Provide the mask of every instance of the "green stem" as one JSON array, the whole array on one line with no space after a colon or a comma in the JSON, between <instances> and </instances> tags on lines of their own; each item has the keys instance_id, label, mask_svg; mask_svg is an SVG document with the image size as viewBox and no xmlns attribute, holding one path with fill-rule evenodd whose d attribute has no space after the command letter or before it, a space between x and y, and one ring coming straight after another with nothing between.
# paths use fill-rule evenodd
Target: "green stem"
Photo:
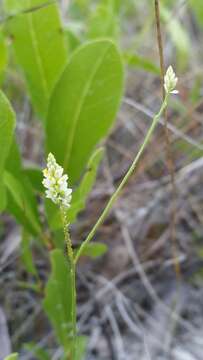
<instances>
[{"instance_id":1,"label":"green stem","mask_svg":"<svg viewBox=\"0 0 203 360\"><path fill-rule=\"evenodd\" d=\"M153 133L154 130L157 124L167 105L168 98L169 94L166 94L165 98L158 113L154 116L152 123L140 148L132 164L123 179L118 187L111 197L102 213L87 237L81 245L76 255L75 256L74 263L76 264L88 243L91 241L100 225L102 224L121 192L134 170L145 148L149 142Z\"/></svg>"},{"instance_id":2,"label":"green stem","mask_svg":"<svg viewBox=\"0 0 203 360\"><path fill-rule=\"evenodd\" d=\"M71 360L76 360L76 339L77 335L76 316L76 271L72 246L72 243L68 228L69 225L67 219L66 212L66 208L65 210L63 206L59 209L61 210L61 214L63 225L65 239L67 258L68 256L68 261L70 266L71 286L71 304L72 302L71 311L71 334L72 338L71 355Z\"/></svg>"}]
</instances>

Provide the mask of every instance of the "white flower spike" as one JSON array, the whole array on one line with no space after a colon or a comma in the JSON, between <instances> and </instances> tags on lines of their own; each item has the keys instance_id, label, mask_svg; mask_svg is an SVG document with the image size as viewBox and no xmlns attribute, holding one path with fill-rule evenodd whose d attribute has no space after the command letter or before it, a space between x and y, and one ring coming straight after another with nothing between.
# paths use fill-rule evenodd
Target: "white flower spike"
<instances>
[{"instance_id":1,"label":"white flower spike","mask_svg":"<svg viewBox=\"0 0 203 360\"><path fill-rule=\"evenodd\" d=\"M53 154L49 153L47 160L47 168L43 170L43 172L44 178L42 182L44 186L47 190L46 191L46 197L50 199L56 204L65 208L69 208L72 196L72 189L68 187L68 182L67 184L68 177L67 175L63 175L63 168L57 164L57 163Z\"/></svg>"},{"instance_id":2,"label":"white flower spike","mask_svg":"<svg viewBox=\"0 0 203 360\"><path fill-rule=\"evenodd\" d=\"M170 94L168 93L174 94L178 94L178 90L175 89L178 81L178 78L177 78L175 73L172 67L173 66L169 66L164 77L164 86L166 94Z\"/></svg>"}]
</instances>

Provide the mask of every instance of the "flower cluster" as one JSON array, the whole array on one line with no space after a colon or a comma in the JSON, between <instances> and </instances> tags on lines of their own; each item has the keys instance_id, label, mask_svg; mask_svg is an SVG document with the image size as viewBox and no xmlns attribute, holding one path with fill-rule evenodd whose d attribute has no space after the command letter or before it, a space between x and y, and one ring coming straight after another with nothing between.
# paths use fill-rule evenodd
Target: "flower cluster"
<instances>
[{"instance_id":1,"label":"flower cluster","mask_svg":"<svg viewBox=\"0 0 203 360\"><path fill-rule=\"evenodd\" d=\"M68 177L67 175L63 175L63 168L57 164L57 163L53 154L49 153L47 161L47 168L43 170L43 172L44 178L42 183L47 190L46 191L46 197L50 199L56 204L57 204L66 208L70 207L70 204L72 196L72 189L68 188L68 182L67 184Z\"/></svg>"},{"instance_id":2,"label":"flower cluster","mask_svg":"<svg viewBox=\"0 0 203 360\"><path fill-rule=\"evenodd\" d=\"M169 66L164 77L164 87L167 94L171 93L172 94L177 94L178 92L179 91L175 89L178 81L178 78L177 78L175 73L172 67L173 66Z\"/></svg>"}]
</instances>

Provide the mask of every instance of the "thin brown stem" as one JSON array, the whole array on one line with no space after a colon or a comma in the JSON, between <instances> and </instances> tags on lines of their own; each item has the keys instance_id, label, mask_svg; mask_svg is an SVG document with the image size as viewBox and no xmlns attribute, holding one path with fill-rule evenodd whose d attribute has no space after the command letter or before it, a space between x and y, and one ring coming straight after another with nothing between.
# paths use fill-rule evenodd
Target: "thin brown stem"
<instances>
[{"instance_id":1,"label":"thin brown stem","mask_svg":"<svg viewBox=\"0 0 203 360\"><path fill-rule=\"evenodd\" d=\"M172 192L171 208L170 231L170 235L172 243L172 248L174 260L174 265L177 278L180 278L181 275L180 270L180 265L178 261L177 253L176 232L176 198L177 192L175 180L175 175L174 162L172 153L171 144L168 128L168 121L167 110L165 110L164 115L164 120L165 124L164 129L165 133L166 147L167 168L170 175L170 179ZM154 0L155 10L155 15L157 34L157 41L159 53L160 68L161 72L162 96L164 100L164 96L165 98L164 79L165 70L163 44L161 28L159 0Z\"/></svg>"}]
</instances>

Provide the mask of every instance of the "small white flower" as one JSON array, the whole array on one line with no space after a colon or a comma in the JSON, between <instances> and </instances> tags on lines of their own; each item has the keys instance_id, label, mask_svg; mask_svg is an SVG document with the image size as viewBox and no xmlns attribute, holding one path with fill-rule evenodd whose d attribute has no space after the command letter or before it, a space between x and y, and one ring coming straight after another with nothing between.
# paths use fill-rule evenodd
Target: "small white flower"
<instances>
[{"instance_id":1,"label":"small white flower","mask_svg":"<svg viewBox=\"0 0 203 360\"><path fill-rule=\"evenodd\" d=\"M178 78L177 78L175 73L172 67L173 66L169 66L164 77L164 87L167 94L171 93L172 94L178 94L178 90L175 89L178 81Z\"/></svg>"},{"instance_id":2,"label":"small white flower","mask_svg":"<svg viewBox=\"0 0 203 360\"><path fill-rule=\"evenodd\" d=\"M70 204L72 196L72 189L68 187L68 182L67 184L68 177L67 175L63 175L63 168L57 164L55 158L50 152L47 159L47 168L43 170L43 172L44 178L42 182L45 188L47 189L45 193L46 193L46 197L51 199L54 203L64 207L66 208L70 207Z\"/></svg>"}]
</instances>

